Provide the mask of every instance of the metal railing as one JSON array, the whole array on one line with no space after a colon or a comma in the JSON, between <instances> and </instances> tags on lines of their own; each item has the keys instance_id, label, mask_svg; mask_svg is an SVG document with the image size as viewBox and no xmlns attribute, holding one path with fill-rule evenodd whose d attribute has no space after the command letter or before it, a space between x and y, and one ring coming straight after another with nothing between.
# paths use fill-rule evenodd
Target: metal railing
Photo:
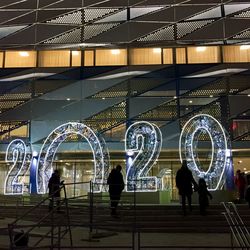
<instances>
[{"instance_id":1,"label":"metal railing","mask_svg":"<svg viewBox=\"0 0 250 250\"><path fill-rule=\"evenodd\" d=\"M225 210L223 213L227 221L230 228L231 234L231 239L232 247L234 247L234 241L240 249L250 249L250 235L248 230L246 226L238 212L237 208L235 204L231 202L222 202L222 204Z\"/></svg>"},{"instance_id":2,"label":"metal railing","mask_svg":"<svg viewBox=\"0 0 250 250\"><path fill-rule=\"evenodd\" d=\"M123 192L119 205L119 210L121 214L119 219L112 218L110 214L109 197L109 193L94 193L93 182L81 182L77 183L67 183L60 187L64 195L59 204L53 198L53 209L49 211L48 201L53 197L47 197L28 210L21 216L8 225L11 250L20 249L15 243L23 237L30 236L29 246L24 249L88 249L92 248L97 249L105 248L110 249L131 249L135 250L144 249L173 249L178 248L184 249L180 242L175 242L175 244L164 242L162 244L153 242L150 244L145 239L152 233L172 233L179 226L163 221L159 221L166 223L162 226L147 223L146 227L143 223L144 218L157 218L157 210L153 210L151 215L144 214L140 214L141 207L138 204L138 197L140 194L136 192ZM228 222L233 237L237 244L234 246L229 244L225 246L217 245L207 245L202 243L193 245L185 246L185 249L232 249L250 249L249 240L249 234L234 205L231 205L234 215L229 210L225 203L224 205L226 212L224 215ZM65 186L81 184L88 184L89 186L89 194L82 196L67 197ZM93 243L98 240L98 236L103 237L107 237L119 233L126 233L126 242L117 241L111 244L111 242L105 245ZM228 227L226 223L215 226L218 230L223 229L228 235ZM28 219L32 219L33 213L42 213L41 217L31 223ZM192 231L195 225L191 224L186 225L190 233L201 232L197 231ZM39 235L33 235L34 230L37 229L45 231ZM19 238L15 238L20 228L24 230ZM58 206L64 213L57 213ZM221 214L222 207L218 215L223 219ZM199 217L198 219L203 218L206 223L206 217ZM90 243L83 244L83 240ZM232 217L238 217L234 220ZM76 231L78 235L76 239ZM185 222L183 226L185 229Z\"/></svg>"}]
</instances>

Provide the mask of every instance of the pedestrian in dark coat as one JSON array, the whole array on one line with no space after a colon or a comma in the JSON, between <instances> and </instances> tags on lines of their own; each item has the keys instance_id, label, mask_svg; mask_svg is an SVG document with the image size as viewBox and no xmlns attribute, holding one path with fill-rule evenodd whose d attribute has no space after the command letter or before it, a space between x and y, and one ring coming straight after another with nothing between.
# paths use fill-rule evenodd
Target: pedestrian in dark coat
<instances>
[{"instance_id":1,"label":"pedestrian in dark coat","mask_svg":"<svg viewBox=\"0 0 250 250\"><path fill-rule=\"evenodd\" d=\"M114 170L113 168L109 175L107 181L108 186L109 184L109 191L111 210L111 215L113 216L117 216L117 207L120 200L121 194L124 188L124 184L123 177L121 171L122 167L119 165L118 164Z\"/></svg>"},{"instance_id":2,"label":"pedestrian in dark coat","mask_svg":"<svg viewBox=\"0 0 250 250\"><path fill-rule=\"evenodd\" d=\"M192 203L191 197L193 192L193 184L195 188L197 188L197 184L194 179L192 173L188 168L187 166L187 162L184 160L182 164L182 167L177 171L176 178L176 185L179 191L179 195L181 196L183 214L186 215L186 199L187 197L189 208L189 210L192 211L192 207L191 203Z\"/></svg>"},{"instance_id":3,"label":"pedestrian in dark coat","mask_svg":"<svg viewBox=\"0 0 250 250\"><path fill-rule=\"evenodd\" d=\"M60 180L60 175L58 170L55 170L53 174L51 176L49 180L48 186L50 199L49 208L50 212L53 208L54 199L55 201L56 199L57 209L59 212L60 208L60 185L63 183Z\"/></svg>"},{"instance_id":4,"label":"pedestrian in dark coat","mask_svg":"<svg viewBox=\"0 0 250 250\"><path fill-rule=\"evenodd\" d=\"M207 190L207 186L205 180L202 178L200 178L199 181L198 190L199 200L200 214L202 215L206 215L206 209L209 205L209 203L208 196L211 200L212 198L212 197L211 193Z\"/></svg>"}]
</instances>

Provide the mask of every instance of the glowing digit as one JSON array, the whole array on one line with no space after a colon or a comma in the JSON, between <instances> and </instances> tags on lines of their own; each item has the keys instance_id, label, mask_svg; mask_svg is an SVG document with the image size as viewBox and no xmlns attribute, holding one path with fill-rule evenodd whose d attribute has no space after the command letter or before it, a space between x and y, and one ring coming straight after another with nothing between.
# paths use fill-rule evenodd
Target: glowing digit
<instances>
[{"instance_id":1,"label":"glowing digit","mask_svg":"<svg viewBox=\"0 0 250 250\"><path fill-rule=\"evenodd\" d=\"M5 161L11 165L10 169L6 177L4 187L4 194L7 195L22 195L24 191L24 184L23 182L25 175L29 168L30 157L27 153L27 149L25 144L22 140L18 139L17 139L15 140L14 140L8 145L5 158Z\"/></svg>"},{"instance_id":2,"label":"glowing digit","mask_svg":"<svg viewBox=\"0 0 250 250\"><path fill-rule=\"evenodd\" d=\"M104 179L107 178L108 173L109 161L109 156L107 148L105 143L103 139L99 140L95 133L87 126L81 123L69 122L58 127L50 133L44 142L39 154L37 172L36 177L37 185L37 193L42 194L46 192L48 181L52 173L52 165L56 151L63 141L69 138L73 135L77 135L82 137L86 139L90 146L93 154L94 168L94 179L92 180L94 184L93 188L95 192L100 192L102 191Z\"/></svg>"},{"instance_id":3,"label":"glowing digit","mask_svg":"<svg viewBox=\"0 0 250 250\"><path fill-rule=\"evenodd\" d=\"M153 176L147 176L149 171L158 157L161 149L162 142L162 138L161 133L158 127L154 124L144 121L140 122L137 122L133 124L127 129L125 137L126 138L125 147L126 153L128 157L127 160L127 172L126 177L127 187L127 191L157 191L157 177Z\"/></svg>"},{"instance_id":4,"label":"glowing digit","mask_svg":"<svg viewBox=\"0 0 250 250\"><path fill-rule=\"evenodd\" d=\"M181 133L179 143L179 154L182 163L182 159L186 159L189 168L193 173L196 179L200 178L204 178L206 180L209 190L213 191L221 188L224 184L225 180L224 176L225 170L230 162L229 157L231 156L230 149L226 135L224 130L220 123L213 117L209 115L205 114L200 114L191 118L184 126ZM212 147L211 159L210 164L206 172L197 166L198 158L197 149L199 136L203 133L207 133L211 141Z\"/></svg>"}]
</instances>

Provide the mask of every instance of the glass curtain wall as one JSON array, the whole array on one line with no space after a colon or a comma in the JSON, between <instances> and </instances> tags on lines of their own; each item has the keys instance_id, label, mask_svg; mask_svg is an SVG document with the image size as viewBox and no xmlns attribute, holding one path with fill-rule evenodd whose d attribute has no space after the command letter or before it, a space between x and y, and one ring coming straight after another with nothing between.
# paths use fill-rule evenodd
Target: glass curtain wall
<instances>
[{"instance_id":1,"label":"glass curtain wall","mask_svg":"<svg viewBox=\"0 0 250 250\"><path fill-rule=\"evenodd\" d=\"M221 123L229 139L237 141L239 137L248 134L244 139L249 140L249 51L245 53L236 46L211 46L207 47L193 46L175 46L175 43L163 44L162 40L141 42L138 32L155 24L154 20L144 23L135 21L142 11L154 12L157 7L145 6L132 6L129 0L127 6L103 6L98 8L82 6L81 15L81 24L84 28L80 33L80 45L74 49L37 50L21 53L14 51L0 52L0 67L6 70L16 70L16 78L2 83L3 89L2 97L1 136L1 185L0 193L4 194L4 186L18 182L10 172L15 163L12 157L6 164L5 157L9 142L21 138L27 146L27 158L18 159L30 163L35 159L41 161L33 164L36 172L28 170L17 178L25 185L24 193L47 193L47 186L43 189L42 184L53 170L60 169L61 178L67 185L67 193L69 197L87 195L89 191L89 182L99 174L98 178L106 185L107 174L118 164L123 165L123 175L126 183L126 171L128 171L128 154L125 150L127 130L131 125L142 121L153 124L154 129L159 128L158 137L162 144L158 155L154 152L155 160L149 159L150 166L143 176L155 176L158 181L158 191L169 192L171 200L179 200L175 184L176 172L180 166L179 153L179 139L183 128L188 121L198 114L206 114L215 118ZM208 171L212 153L211 137L204 129L198 137L196 161L200 169ZM99 43L85 44L91 37L86 36L88 29L95 30L99 35L104 31L97 28L108 29L106 24L109 20L113 26L123 24L121 36L111 44L106 42L104 34ZM95 163L99 165L100 148L106 156L110 151L110 159L106 158L105 167L95 169ZM106 19L99 18L106 15L105 11L120 13L117 20L107 14ZM91 23L95 19L88 15L92 11L98 12L97 23ZM31 190L30 181L37 189ZM42 165L43 161L48 162L46 166ZM141 144L144 139L138 139ZM9 190L7 195L13 194ZM6 185L9 170L9 178ZM100 9L104 12L99 14ZM106 143L105 147L102 138ZM34 178L39 179L38 183Z\"/></svg>"}]
</instances>

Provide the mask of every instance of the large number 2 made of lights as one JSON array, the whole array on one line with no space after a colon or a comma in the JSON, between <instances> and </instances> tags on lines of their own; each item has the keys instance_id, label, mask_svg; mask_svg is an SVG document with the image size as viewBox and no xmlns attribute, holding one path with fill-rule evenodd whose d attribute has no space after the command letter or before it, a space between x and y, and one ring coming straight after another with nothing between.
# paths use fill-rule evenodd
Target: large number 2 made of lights
<instances>
[{"instance_id":1,"label":"large number 2 made of lights","mask_svg":"<svg viewBox=\"0 0 250 250\"><path fill-rule=\"evenodd\" d=\"M221 189L224 184L225 180L224 176L225 170L231 163L231 152L230 143L221 124L216 119L209 115L205 114L201 114L193 117L185 124L180 135L179 148L180 160L186 159L190 170L192 171L196 179L204 177L208 185L209 190L214 190ZM66 140L70 140L72 136L77 136L87 141L92 151L94 164L93 191L98 192L105 191L105 185L109 171L109 154L104 140L101 136L97 136L90 128L82 123L70 122L62 125L53 130L47 137L42 146L36 164L36 193L41 194L46 193L48 182L53 170L52 166L58 147ZM162 144L162 135L160 129L154 124L144 121L132 123L127 130L125 136L125 148L127 160L126 175L126 191L147 192L153 192L162 188L161 179L154 176L149 176L149 171L157 160L161 150ZM30 154L27 154L27 148L24 142L20 139L16 139L10 143L7 149L5 161L11 166L5 180L4 189L4 195L18 194L22 195L24 191L23 182L25 176L28 172L31 163L34 162L31 158ZM203 133L207 133L211 141L212 149L210 164L207 171L202 170L198 163L199 163L197 150L198 146L199 136Z\"/></svg>"}]
</instances>

